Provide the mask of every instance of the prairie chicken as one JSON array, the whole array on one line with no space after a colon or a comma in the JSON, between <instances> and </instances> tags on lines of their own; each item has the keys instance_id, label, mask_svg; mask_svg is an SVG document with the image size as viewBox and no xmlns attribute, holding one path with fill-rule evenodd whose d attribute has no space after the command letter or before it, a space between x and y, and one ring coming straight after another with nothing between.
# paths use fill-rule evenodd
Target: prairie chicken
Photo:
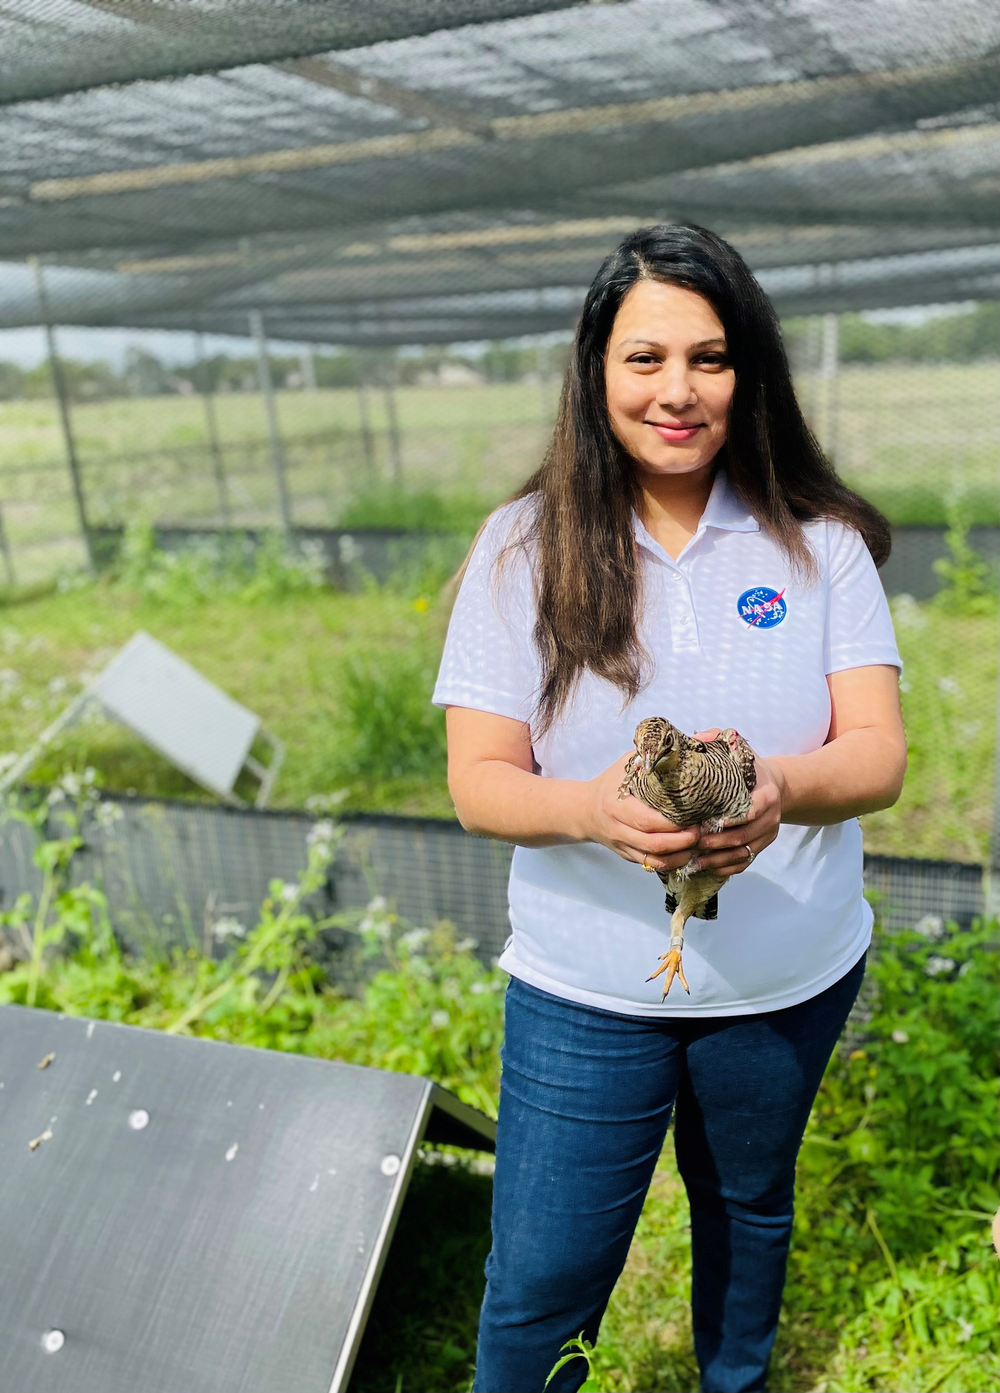
<instances>
[{"instance_id":1,"label":"prairie chicken","mask_svg":"<svg viewBox=\"0 0 1000 1393\"><path fill-rule=\"evenodd\" d=\"M639 722L634 737L636 753L628 758L618 797L634 795L681 828L699 827L703 832L721 831L726 821L743 817L749 810L756 777L753 749L734 729L725 729L712 742L699 741L682 733L663 717L652 717ZM666 889L665 907L671 915L669 949L648 982L665 972L662 1000L667 996L675 975L689 992L681 960L685 925L690 916L710 921L717 917L719 891L726 879L709 871L696 869L694 855L687 864L675 870L657 872Z\"/></svg>"}]
</instances>

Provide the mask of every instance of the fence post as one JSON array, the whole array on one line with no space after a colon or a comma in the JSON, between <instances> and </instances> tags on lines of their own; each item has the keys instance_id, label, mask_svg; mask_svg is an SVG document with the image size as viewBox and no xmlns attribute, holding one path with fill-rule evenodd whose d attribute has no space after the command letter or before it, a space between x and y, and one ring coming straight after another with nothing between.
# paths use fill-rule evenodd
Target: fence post
<instances>
[{"instance_id":1,"label":"fence post","mask_svg":"<svg viewBox=\"0 0 1000 1393\"><path fill-rule=\"evenodd\" d=\"M231 519L223 458L219 438L214 398L207 361L204 356L204 335L199 331L195 335L195 375L203 401L207 433L218 495L220 516L224 527L230 527Z\"/></svg>"},{"instance_id":2,"label":"fence post","mask_svg":"<svg viewBox=\"0 0 1000 1393\"><path fill-rule=\"evenodd\" d=\"M4 523L2 505L0 505L0 550L2 550L9 587L13 590L16 584L15 574L12 556L7 537Z\"/></svg>"},{"instance_id":3,"label":"fence post","mask_svg":"<svg viewBox=\"0 0 1000 1393\"><path fill-rule=\"evenodd\" d=\"M286 534L290 534L292 527L292 515L285 474L285 465L279 428L263 318L260 310L251 310L249 316L252 334L256 347L258 366L258 378L265 407L271 463L275 478L282 526Z\"/></svg>"},{"instance_id":4,"label":"fence post","mask_svg":"<svg viewBox=\"0 0 1000 1393\"><path fill-rule=\"evenodd\" d=\"M820 364L819 369L821 410L820 414L821 426L819 433L820 442L825 452L832 462L836 463L838 440L839 315L835 313L823 314Z\"/></svg>"},{"instance_id":5,"label":"fence post","mask_svg":"<svg viewBox=\"0 0 1000 1393\"><path fill-rule=\"evenodd\" d=\"M64 443L81 533L85 544L88 568L93 573L96 569L93 540L88 521L80 468L72 427L66 383L58 353L41 262L36 255L28 258L34 275L40 314L45 333L51 378L58 405Z\"/></svg>"},{"instance_id":6,"label":"fence post","mask_svg":"<svg viewBox=\"0 0 1000 1393\"><path fill-rule=\"evenodd\" d=\"M369 484L374 483L376 461L373 434L371 424L367 381L366 381L363 356L355 351L353 358L362 446Z\"/></svg>"},{"instance_id":7,"label":"fence post","mask_svg":"<svg viewBox=\"0 0 1000 1393\"><path fill-rule=\"evenodd\" d=\"M382 378L387 418L392 478L397 484L403 480L401 440L396 405L395 390L397 371L395 351L383 367Z\"/></svg>"}]
</instances>

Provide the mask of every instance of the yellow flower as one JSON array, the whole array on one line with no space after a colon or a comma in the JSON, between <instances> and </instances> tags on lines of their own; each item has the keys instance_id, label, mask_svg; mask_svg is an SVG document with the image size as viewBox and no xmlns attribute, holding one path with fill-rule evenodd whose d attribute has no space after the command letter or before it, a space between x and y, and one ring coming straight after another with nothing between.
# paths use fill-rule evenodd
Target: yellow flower
<instances>
[{"instance_id":1,"label":"yellow flower","mask_svg":"<svg viewBox=\"0 0 1000 1393\"><path fill-rule=\"evenodd\" d=\"M414 602L413 606L416 611L420 613L423 613L428 611L430 607L429 601L424 597L418 597Z\"/></svg>"}]
</instances>

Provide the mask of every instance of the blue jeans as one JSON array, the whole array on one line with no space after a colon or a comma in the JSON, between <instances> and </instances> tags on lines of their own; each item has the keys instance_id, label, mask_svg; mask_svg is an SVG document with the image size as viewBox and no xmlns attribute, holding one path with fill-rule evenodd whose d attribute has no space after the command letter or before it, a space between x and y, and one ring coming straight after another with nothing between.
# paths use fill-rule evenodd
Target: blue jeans
<instances>
[{"instance_id":1,"label":"blue jeans","mask_svg":"<svg viewBox=\"0 0 1000 1393\"><path fill-rule=\"evenodd\" d=\"M736 1017L654 1019L625 1015L573 1003L512 979L508 987L493 1212L493 1241L479 1331L475 1393L540 1393L565 1341L581 1333L595 1342L601 1319L621 1271L676 1102L675 1149L691 1208L693 1331L703 1393L745 1393L763 1389L780 1308L792 1222L795 1163L806 1121L825 1067L861 985L864 956L842 979L815 997L790 1008ZM549 1385L548 1393L574 1393L586 1375L583 1359L568 1363Z\"/></svg>"}]
</instances>

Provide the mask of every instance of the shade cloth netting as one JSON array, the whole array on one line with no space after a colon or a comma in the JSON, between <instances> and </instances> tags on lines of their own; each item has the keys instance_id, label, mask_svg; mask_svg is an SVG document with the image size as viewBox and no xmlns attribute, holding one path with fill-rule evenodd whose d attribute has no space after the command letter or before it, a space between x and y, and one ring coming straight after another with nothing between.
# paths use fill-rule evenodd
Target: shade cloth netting
<instances>
[{"instance_id":1,"label":"shade cloth netting","mask_svg":"<svg viewBox=\"0 0 1000 1393\"><path fill-rule=\"evenodd\" d=\"M998 293L996 242L998 98L995 62L1000 16L972 0L642 0L559 8L538 4L373 5L366 33L383 41L349 49L356 6L135 0L15 0L0 17L12 95L49 91L64 96L10 101L0 114L0 258L0 323L37 323L40 304L23 257L41 255L56 322L245 332L248 310L262 309L272 336L323 342L403 343L501 337L569 326L598 263L626 229L661 218L704 221L740 245L783 313L980 298ZM146 77L156 43L189 64L203 32L232 67L175 79L93 88L106 71L85 43L75 92L61 51L82 24L91 42L105 21L128 26L135 77ZM336 53L310 12L339 16ZM470 17L488 22L415 33ZM382 38L404 21L410 37Z\"/></svg>"}]
</instances>

